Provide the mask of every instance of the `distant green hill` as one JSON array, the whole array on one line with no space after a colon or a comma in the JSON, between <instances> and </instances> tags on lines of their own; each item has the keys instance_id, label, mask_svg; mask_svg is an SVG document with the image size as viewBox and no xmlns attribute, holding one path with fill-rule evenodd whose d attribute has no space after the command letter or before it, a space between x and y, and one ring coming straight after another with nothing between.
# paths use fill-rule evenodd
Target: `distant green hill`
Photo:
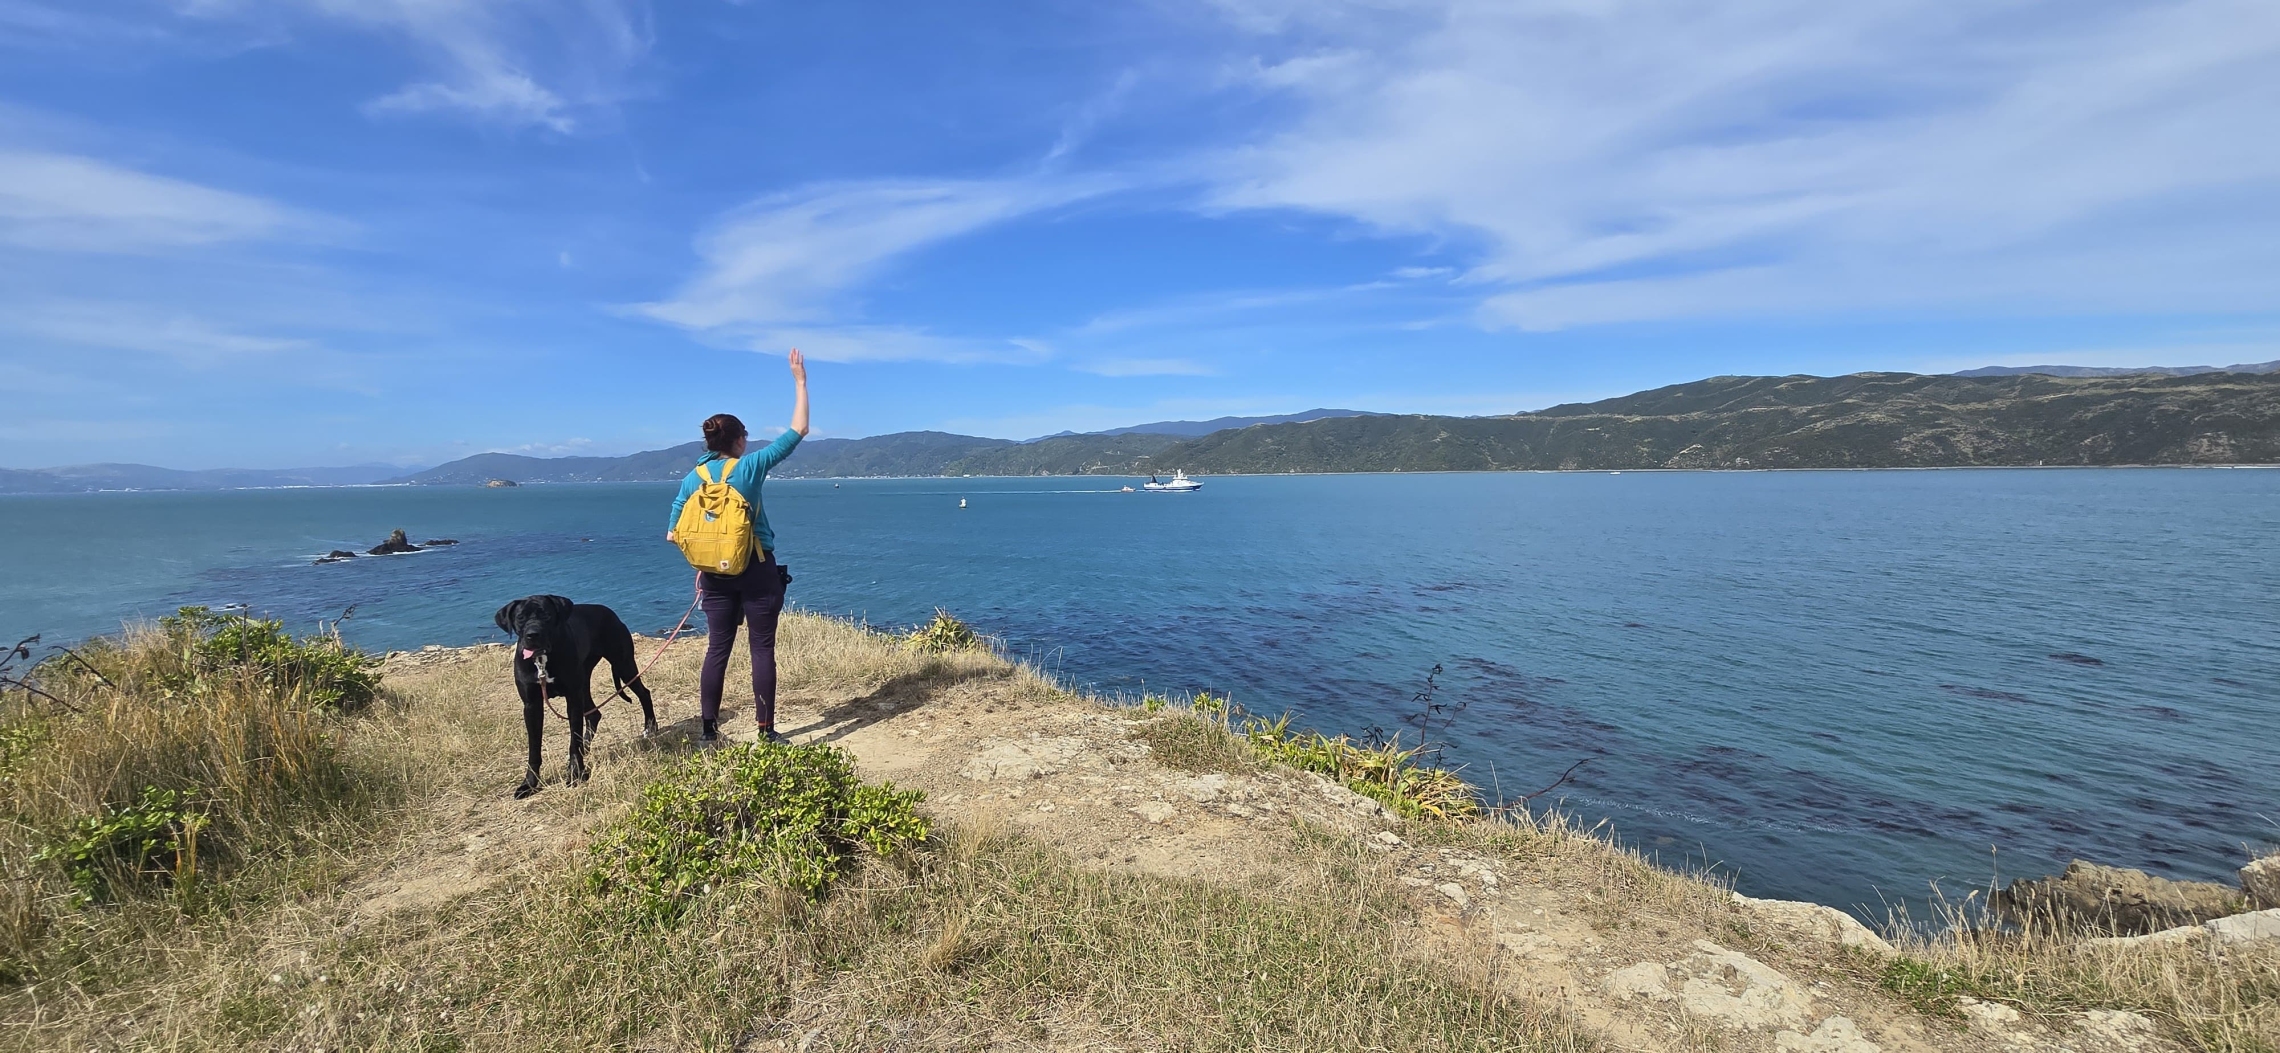
<instances>
[{"instance_id":1,"label":"distant green hill","mask_svg":"<svg viewBox=\"0 0 2280 1053\"><path fill-rule=\"evenodd\" d=\"M1141 474L1179 469L1198 474L1684 468L1771 468L2280 463L2280 374L2219 373L2180 376L2060 377L2035 374L1967 377L1868 372L1840 377L1718 377L1605 400L1501 417L1359 415L1233 428L1190 439L1160 434L1070 434L1026 443L934 432L809 441L776 471L782 477ZM486 453L415 474L404 482L479 483L491 478L552 482L679 478L702 452L693 444L618 458L534 458Z\"/></svg>"},{"instance_id":2,"label":"distant green hill","mask_svg":"<svg viewBox=\"0 0 2280 1053\"><path fill-rule=\"evenodd\" d=\"M1344 418L1223 432L1162 450L1144 467L1211 473L1572 469L1893 467L2253 463L2280 462L2280 375L2221 373L2064 379L2042 375L1975 377L1866 373L1840 377L1720 377L1587 404L1566 404L1535 413L1493 419L1415 416Z\"/></svg>"}]
</instances>

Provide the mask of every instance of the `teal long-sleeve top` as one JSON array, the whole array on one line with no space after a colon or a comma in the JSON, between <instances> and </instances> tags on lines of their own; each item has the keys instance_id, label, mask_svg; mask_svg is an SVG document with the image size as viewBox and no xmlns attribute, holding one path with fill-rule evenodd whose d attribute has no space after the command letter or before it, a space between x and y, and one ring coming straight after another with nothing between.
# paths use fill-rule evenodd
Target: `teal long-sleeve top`
<instances>
[{"instance_id":1,"label":"teal long-sleeve top","mask_svg":"<svg viewBox=\"0 0 2280 1053\"><path fill-rule=\"evenodd\" d=\"M726 481L744 497L752 511L756 541L763 552L775 552L775 539L760 499L761 488L767 472L787 457L802 440L799 432L788 429L769 445L738 460ZM684 504L703 483L693 467L686 476L672 504L668 522L669 531L677 528ZM709 451L700 464L726 460L725 455Z\"/></svg>"}]
</instances>

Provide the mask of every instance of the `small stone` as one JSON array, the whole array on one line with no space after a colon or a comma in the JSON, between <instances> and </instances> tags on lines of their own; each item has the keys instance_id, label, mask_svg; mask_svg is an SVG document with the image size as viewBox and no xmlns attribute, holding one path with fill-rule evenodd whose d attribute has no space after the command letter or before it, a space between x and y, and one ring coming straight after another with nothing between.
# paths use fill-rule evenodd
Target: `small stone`
<instances>
[{"instance_id":1,"label":"small stone","mask_svg":"<svg viewBox=\"0 0 2280 1053\"><path fill-rule=\"evenodd\" d=\"M1463 886L1455 883L1445 883L1436 886L1436 890L1461 908L1468 906L1470 898Z\"/></svg>"},{"instance_id":2,"label":"small stone","mask_svg":"<svg viewBox=\"0 0 2280 1053\"><path fill-rule=\"evenodd\" d=\"M1130 810L1151 824L1163 824L1175 816L1176 810L1172 805L1166 802L1145 802Z\"/></svg>"}]
</instances>

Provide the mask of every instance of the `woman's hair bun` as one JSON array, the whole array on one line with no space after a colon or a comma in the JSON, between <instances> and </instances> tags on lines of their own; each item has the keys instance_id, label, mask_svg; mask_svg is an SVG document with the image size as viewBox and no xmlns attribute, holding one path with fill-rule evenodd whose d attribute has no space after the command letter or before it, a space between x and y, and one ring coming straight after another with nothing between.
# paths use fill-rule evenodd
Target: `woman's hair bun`
<instances>
[{"instance_id":1,"label":"woman's hair bun","mask_svg":"<svg viewBox=\"0 0 2280 1053\"><path fill-rule=\"evenodd\" d=\"M746 429L740 419L731 414L721 413L705 419L701 426L707 448L715 452L726 454L732 453L736 442L746 437Z\"/></svg>"}]
</instances>

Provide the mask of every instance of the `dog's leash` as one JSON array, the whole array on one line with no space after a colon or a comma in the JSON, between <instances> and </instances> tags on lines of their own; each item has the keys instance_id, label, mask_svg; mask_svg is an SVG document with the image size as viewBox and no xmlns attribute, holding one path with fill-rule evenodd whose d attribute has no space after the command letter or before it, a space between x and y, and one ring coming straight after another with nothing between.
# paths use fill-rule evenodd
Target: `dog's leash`
<instances>
[{"instance_id":1,"label":"dog's leash","mask_svg":"<svg viewBox=\"0 0 2280 1053\"><path fill-rule=\"evenodd\" d=\"M659 660L679 635L689 627L690 620L702 601L701 587L696 590L691 603L677 624L648 661L639 667L630 682L640 682L646 673ZM570 717L554 706L548 689L552 681L542 656L534 656L534 666L541 684L542 699L555 716L567 723ZM595 703L594 710L597 714L611 699L626 699L623 682L618 682L613 674L613 695Z\"/></svg>"}]
</instances>

